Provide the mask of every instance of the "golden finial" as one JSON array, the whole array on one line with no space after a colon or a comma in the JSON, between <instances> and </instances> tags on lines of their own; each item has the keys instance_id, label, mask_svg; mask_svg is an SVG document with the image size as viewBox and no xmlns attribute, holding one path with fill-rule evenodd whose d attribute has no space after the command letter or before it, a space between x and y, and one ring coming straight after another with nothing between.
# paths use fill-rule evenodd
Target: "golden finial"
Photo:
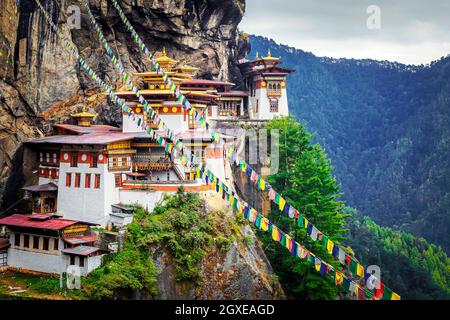
<instances>
[{"instance_id":1,"label":"golden finial","mask_svg":"<svg viewBox=\"0 0 450 320\"><path fill-rule=\"evenodd\" d=\"M82 112L85 113L86 113L86 109L87 111L86 106L83 106L82 108Z\"/></svg>"},{"instance_id":2,"label":"golden finial","mask_svg":"<svg viewBox=\"0 0 450 320\"><path fill-rule=\"evenodd\" d=\"M256 59L260 58L259 57L259 53L260 52L256 51Z\"/></svg>"},{"instance_id":3,"label":"golden finial","mask_svg":"<svg viewBox=\"0 0 450 320\"><path fill-rule=\"evenodd\" d=\"M162 56L165 57L167 56L166 51L166 47L163 47L163 49Z\"/></svg>"},{"instance_id":4,"label":"golden finial","mask_svg":"<svg viewBox=\"0 0 450 320\"><path fill-rule=\"evenodd\" d=\"M271 57L271 51L269 47L268 52L268 57Z\"/></svg>"}]
</instances>

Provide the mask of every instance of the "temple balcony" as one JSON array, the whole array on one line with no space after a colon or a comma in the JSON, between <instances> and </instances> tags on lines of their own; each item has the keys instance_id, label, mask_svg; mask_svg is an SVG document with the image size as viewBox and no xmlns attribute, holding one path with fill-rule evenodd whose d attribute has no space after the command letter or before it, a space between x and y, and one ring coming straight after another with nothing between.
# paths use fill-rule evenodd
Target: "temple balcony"
<instances>
[{"instance_id":1,"label":"temple balcony","mask_svg":"<svg viewBox=\"0 0 450 320\"><path fill-rule=\"evenodd\" d=\"M138 171L166 171L174 168L174 164L170 162L165 163L163 162L159 162L151 161L149 162L135 162L133 166Z\"/></svg>"}]
</instances>

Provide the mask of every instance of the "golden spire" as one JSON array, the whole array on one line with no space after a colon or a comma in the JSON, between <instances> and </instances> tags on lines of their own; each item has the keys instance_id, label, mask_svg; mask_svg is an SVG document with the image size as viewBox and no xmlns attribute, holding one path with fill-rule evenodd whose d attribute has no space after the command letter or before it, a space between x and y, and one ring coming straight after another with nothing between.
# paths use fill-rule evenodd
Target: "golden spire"
<instances>
[{"instance_id":1,"label":"golden spire","mask_svg":"<svg viewBox=\"0 0 450 320\"><path fill-rule=\"evenodd\" d=\"M268 52L268 56L266 56L270 58L271 56L271 51L269 47Z\"/></svg>"},{"instance_id":2,"label":"golden spire","mask_svg":"<svg viewBox=\"0 0 450 320\"><path fill-rule=\"evenodd\" d=\"M260 58L259 57L259 53L260 52L256 51L256 59Z\"/></svg>"},{"instance_id":3,"label":"golden spire","mask_svg":"<svg viewBox=\"0 0 450 320\"><path fill-rule=\"evenodd\" d=\"M167 57L166 48L164 45L163 49L162 54L163 57Z\"/></svg>"}]
</instances>

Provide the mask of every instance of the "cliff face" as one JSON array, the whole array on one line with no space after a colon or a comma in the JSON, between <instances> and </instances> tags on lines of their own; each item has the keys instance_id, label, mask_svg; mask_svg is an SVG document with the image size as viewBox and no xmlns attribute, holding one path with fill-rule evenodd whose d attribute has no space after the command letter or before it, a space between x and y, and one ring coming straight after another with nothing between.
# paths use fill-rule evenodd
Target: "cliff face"
<instances>
[{"instance_id":1,"label":"cliff face","mask_svg":"<svg viewBox=\"0 0 450 320\"><path fill-rule=\"evenodd\" d=\"M0 131L1 146L0 151L0 176L2 188L8 188L8 180L20 180L20 170L13 167L14 157L22 142L28 138L38 136L49 129L52 122L64 120L82 102L99 113L98 122L120 124L120 115L115 107L108 103L96 88L94 83L79 68L76 61L65 49L58 37L53 33L33 0L21 1L18 8L15 0L2 0L2 9L0 13L0 101L1 114ZM200 68L198 76L205 78L213 78L241 83L241 77L236 64L241 50L237 25L241 21L245 8L245 0L122 0L121 6L150 50L161 50L164 45L169 54L179 60ZM52 15L63 33L75 43L80 53L99 75L115 88L120 85L116 71L109 61L90 27L82 0L40 0ZM90 5L107 39L128 72L145 71L149 68L147 59L133 44L109 0L89 0ZM81 28L69 28L67 22L72 20L74 10L78 7L81 13ZM9 177L14 170L19 176ZM6 198L3 207L11 203Z\"/></svg>"}]
</instances>

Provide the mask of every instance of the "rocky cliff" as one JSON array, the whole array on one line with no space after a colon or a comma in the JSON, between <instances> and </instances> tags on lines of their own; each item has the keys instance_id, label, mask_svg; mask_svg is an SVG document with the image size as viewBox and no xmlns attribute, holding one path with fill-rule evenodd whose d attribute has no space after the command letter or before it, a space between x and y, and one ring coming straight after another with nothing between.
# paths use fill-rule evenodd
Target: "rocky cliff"
<instances>
[{"instance_id":1,"label":"rocky cliff","mask_svg":"<svg viewBox=\"0 0 450 320\"><path fill-rule=\"evenodd\" d=\"M2 0L2 9L0 13L0 167L1 188L11 189L4 201L4 208L12 204L14 189L9 187L11 180L20 181L20 168L14 168L14 158L23 141L28 138L38 136L49 129L51 123L67 119L67 115L78 109L80 103L86 104L100 114L98 121L104 123L120 124L120 117L115 108L106 101L89 78L81 72L75 59L65 51L63 44L51 30L34 1ZM200 68L198 77L226 80L241 84L240 74L236 64L242 50L237 27L242 18L245 8L245 0L122 0L121 5L150 50L159 50L165 45L170 56ZM87 16L81 0L41 0L64 34L75 43L80 53L101 77L114 87L119 85L116 71L105 55L88 23ZM90 5L110 44L127 70L131 72L148 70L146 57L135 48L109 0L89 0ZM81 28L69 27L68 21L75 22L78 8L81 14Z\"/></svg>"}]
</instances>

